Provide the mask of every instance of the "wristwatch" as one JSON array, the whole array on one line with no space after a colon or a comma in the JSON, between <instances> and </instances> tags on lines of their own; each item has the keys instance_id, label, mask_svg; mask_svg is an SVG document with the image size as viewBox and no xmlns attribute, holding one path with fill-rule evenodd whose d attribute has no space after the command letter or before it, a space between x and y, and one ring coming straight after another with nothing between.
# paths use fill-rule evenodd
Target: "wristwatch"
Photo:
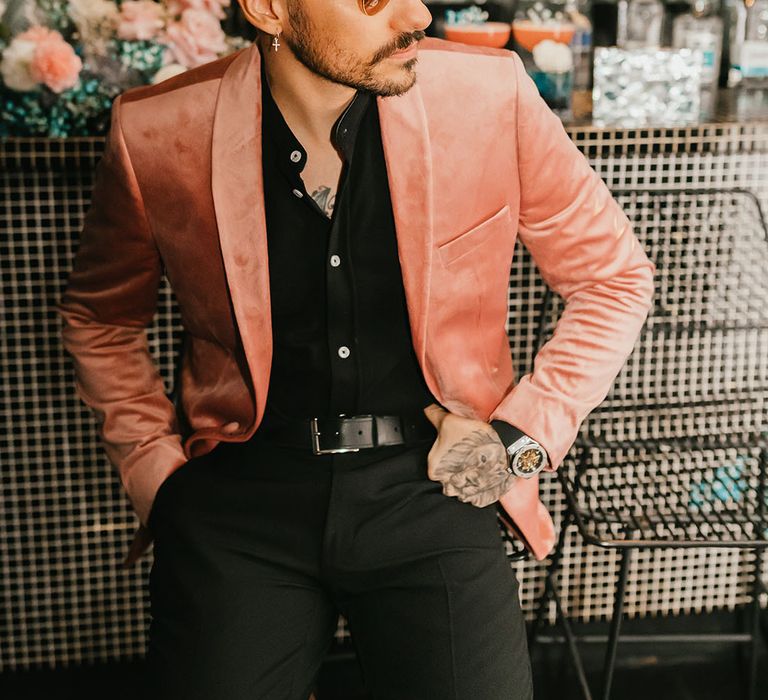
<instances>
[{"instance_id":1,"label":"wristwatch","mask_svg":"<svg viewBox=\"0 0 768 700\"><path fill-rule=\"evenodd\" d=\"M535 440L514 426L501 420L494 420L489 423L496 431L506 448L507 458L507 472L523 478L529 478L540 472L549 462L548 455L542 446Z\"/></svg>"}]
</instances>

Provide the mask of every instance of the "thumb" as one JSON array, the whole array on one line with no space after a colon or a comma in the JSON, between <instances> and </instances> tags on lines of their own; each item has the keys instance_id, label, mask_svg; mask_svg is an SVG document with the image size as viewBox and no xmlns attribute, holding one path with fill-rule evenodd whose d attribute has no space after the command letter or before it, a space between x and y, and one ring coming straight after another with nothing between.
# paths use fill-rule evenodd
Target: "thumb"
<instances>
[{"instance_id":1,"label":"thumb","mask_svg":"<svg viewBox=\"0 0 768 700\"><path fill-rule=\"evenodd\" d=\"M127 555L120 564L120 568L127 569L131 567L147 550L154 539L151 531L145 526L141 524L135 534Z\"/></svg>"},{"instance_id":2,"label":"thumb","mask_svg":"<svg viewBox=\"0 0 768 700\"><path fill-rule=\"evenodd\" d=\"M439 430L442 423L448 413L444 408L435 403L431 403L430 405L426 406L423 410L425 414L435 428Z\"/></svg>"}]
</instances>

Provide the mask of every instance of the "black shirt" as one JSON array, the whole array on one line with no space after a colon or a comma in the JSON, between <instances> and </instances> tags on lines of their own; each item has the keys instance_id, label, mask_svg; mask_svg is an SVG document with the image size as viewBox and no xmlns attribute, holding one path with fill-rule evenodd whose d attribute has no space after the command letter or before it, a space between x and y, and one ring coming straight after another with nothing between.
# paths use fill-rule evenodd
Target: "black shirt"
<instances>
[{"instance_id":1,"label":"black shirt","mask_svg":"<svg viewBox=\"0 0 768 700\"><path fill-rule=\"evenodd\" d=\"M332 133L335 147L343 154L343 164L333 212L330 218L305 189L301 176L308 154L289 128L270 92L263 59L261 63L263 173L269 261L273 353L265 415L261 425L267 430L294 419L367 413L392 414L415 412L437 400L426 385L415 354L409 324L375 95L360 89L334 125Z\"/></svg>"}]
</instances>

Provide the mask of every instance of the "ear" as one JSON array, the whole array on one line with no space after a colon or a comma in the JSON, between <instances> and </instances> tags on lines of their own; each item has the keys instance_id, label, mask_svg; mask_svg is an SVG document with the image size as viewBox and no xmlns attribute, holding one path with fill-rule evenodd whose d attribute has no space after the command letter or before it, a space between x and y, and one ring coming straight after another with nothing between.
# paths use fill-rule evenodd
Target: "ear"
<instances>
[{"instance_id":1,"label":"ear","mask_svg":"<svg viewBox=\"0 0 768 700\"><path fill-rule=\"evenodd\" d=\"M283 24L283 20L287 16L280 0L237 0L245 18L255 27L268 34L276 34L278 29L282 32Z\"/></svg>"}]
</instances>

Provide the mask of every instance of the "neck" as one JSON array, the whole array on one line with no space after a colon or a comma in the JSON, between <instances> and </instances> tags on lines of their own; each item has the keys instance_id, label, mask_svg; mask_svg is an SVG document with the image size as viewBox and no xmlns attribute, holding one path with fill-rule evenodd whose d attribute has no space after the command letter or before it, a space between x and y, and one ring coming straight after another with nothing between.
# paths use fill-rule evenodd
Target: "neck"
<instances>
[{"instance_id":1,"label":"neck","mask_svg":"<svg viewBox=\"0 0 768 700\"><path fill-rule=\"evenodd\" d=\"M271 94L287 123L300 141L325 145L331 143L331 129L338 118L351 102L357 92L354 88L328 80L311 71L298 61L290 50L284 44L276 52L271 47L271 36L265 36L258 46L264 65Z\"/></svg>"}]
</instances>

